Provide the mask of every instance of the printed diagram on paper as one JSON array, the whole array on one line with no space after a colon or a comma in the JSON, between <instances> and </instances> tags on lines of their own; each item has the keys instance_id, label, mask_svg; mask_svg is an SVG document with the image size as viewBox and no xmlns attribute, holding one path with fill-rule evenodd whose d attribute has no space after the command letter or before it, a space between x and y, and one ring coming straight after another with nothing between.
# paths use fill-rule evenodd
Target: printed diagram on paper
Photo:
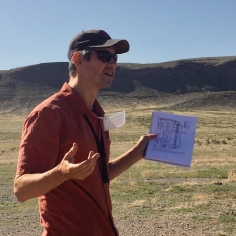
<instances>
[{"instance_id":1,"label":"printed diagram on paper","mask_svg":"<svg viewBox=\"0 0 236 236\"><path fill-rule=\"evenodd\" d=\"M157 119L156 130L155 134L156 133L158 134L158 138L153 142L153 149L155 150L172 152L170 151L178 151L178 149L182 146L181 137L185 132L186 134L186 130L190 128L191 124L189 121L184 121L183 123L180 121L173 119L159 118Z\"/></svg>"},{"instance_id":2,"label":"printed diagram on paper","mask_svg":"<svg viewBox=\"0 0 236 236\"><path fill-rule=\"evenodd\" d=\"M158 161L171 164L178 166L190 167L191 163L195 136L196 132L197 118L192 116L186 116L154 111L152 115L150 133L156 133L157 135L156 139L150 139L146 149L145 156L146 159Z\"/></svg>"}]
</instances>

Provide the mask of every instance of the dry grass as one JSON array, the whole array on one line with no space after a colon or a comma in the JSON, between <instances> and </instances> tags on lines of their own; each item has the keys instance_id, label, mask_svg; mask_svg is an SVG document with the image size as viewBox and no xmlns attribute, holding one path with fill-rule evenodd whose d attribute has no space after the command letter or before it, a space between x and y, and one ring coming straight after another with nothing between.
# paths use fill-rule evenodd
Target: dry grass
<instances>
[{"instance_id":1,"label":"dry grass","mask_svg":"<svg viewBox=\"0 0 236 236\"><path fill-rule=\"evenodd\" d=\"M0 164L7 163L15 163L17 157L20 139L23 122L25 117L23 116L16 116L8 114L6 114L0 116Z\"/></svg>"},{"instance_id":2,"label":"dry grass","mask_svg":"<svg viewBox=\"0 0 236 236\"><path fill-rule=\"evenodd\" d=\"M121 235L215 235L236 235L236 207L235 203L236 165L235 155L236 151L236 111L232 110L205 111L191 110L171 110L163 104L161 110L174 113L197 116L198 120L197 132L195 142L193 159L191 168L188 170L145 160L139 162L114 180L111 184L111 193L113 201L113 207L114 217ZM23 204L19 204L14 197L12 191L12 186L22 125L25 116L3 115L0 118L0 171L1 175L0 196L0 207L1 226L0 235L39 235L41 231L38 221L37 208L35 199ZM126 109L127 121L126 125L118 129L111 131L110 135L112 140L111 153L111 158L115 158L133 146L142 134L148 134L151 114L153 110L160 110L160 106L153 103L114 103L113 105L103 104L108 115Z\"/></svg>"}]
</instances>

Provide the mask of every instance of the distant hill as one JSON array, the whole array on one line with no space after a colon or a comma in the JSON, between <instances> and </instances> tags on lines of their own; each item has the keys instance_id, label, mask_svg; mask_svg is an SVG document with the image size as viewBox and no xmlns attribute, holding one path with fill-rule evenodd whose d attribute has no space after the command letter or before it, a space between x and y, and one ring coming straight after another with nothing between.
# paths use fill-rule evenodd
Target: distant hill
<instances>
[{"instance_id":1,"label":"distant hill","mask_svg":"<svg viewBox=\"0 0 236 236\"><path fill-rule=\"evenodd\" d=\"M232 108L236 107L235 103L236 95L236 57L217 57L215 58L201 58L175 61L153 64L119 64L116 73L112 86L99 92L99 96L103 99L115 99L120 101L124 98L131 101L138 100L153 100L170 103L176 108L180 107L193 108L216 105L227 106ZM46 63L0 71L0 112L19 112L32 109L37 104L55 92L59 90L64 82L68 81L68 63L63 62L57 63Z\"/></svg>"}]
</instances>

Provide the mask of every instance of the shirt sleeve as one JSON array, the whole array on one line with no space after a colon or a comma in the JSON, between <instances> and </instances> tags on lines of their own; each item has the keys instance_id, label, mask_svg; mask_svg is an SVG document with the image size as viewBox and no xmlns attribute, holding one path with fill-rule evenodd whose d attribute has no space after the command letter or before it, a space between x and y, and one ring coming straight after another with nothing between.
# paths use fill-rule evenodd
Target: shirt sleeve
<instances>
[{"instance_id":1,"label":"shirt sleeve","mask_svg":"<svg viewBox=\"0 0 236 236\"><path fill-rule=\"evenodd\" d=\"M18 175L29 173L42 173L52 169L55 165L57 159L59 147L59 132L60 128L56 111L50 108L44 108L40 111L37 111L31 114L26 120L24 124L19 151L17 171Z\"/></svg>"}]
</instances>

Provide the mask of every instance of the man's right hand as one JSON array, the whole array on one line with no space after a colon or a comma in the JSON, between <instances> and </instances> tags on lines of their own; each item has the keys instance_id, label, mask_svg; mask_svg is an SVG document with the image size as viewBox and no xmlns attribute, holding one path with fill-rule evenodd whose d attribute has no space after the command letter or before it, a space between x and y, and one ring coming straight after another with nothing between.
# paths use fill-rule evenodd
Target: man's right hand
<instances>
[{"instance_id":1,"label":"man's right hand","mask_svg":"<svg viewBox=\"0 0 236 236\"><path fill-rule=\"evenodd\" d=\"M101 154L92 152L91 150L88 156L88 159L80 163L74 164L74 156L78 149L77 143L73 143L73 145L69 151L65 155L60 164L48 171L43 173L28 174L18 175L15 177L14 184L14 192L18 200L22 202L27 200L31 198L37 197L45 194L59 185L65 181L71 179L78 179L83 180L92 173L95 167L97 160Z\"/></svg>"},{"instance_id":2,"label":"man's right hand","mask_svg":"<svg viewBox=\"0 0 236 236\"><path fill-rule=\"evenodd\" d=\"M95 167L97 159L98 159L100 155L99 153L95 153L92 151L89 152L88 159L80 163L74 163L74 156L76 153L78 149L78 147L76 143L73 143L73 145L69 151L67 152L59 165L59 168L62 174L64 175L65 179L65 180L72 179L78 179L82 180L89 176L93 171Z\"/></svg>"}]
</instances>

